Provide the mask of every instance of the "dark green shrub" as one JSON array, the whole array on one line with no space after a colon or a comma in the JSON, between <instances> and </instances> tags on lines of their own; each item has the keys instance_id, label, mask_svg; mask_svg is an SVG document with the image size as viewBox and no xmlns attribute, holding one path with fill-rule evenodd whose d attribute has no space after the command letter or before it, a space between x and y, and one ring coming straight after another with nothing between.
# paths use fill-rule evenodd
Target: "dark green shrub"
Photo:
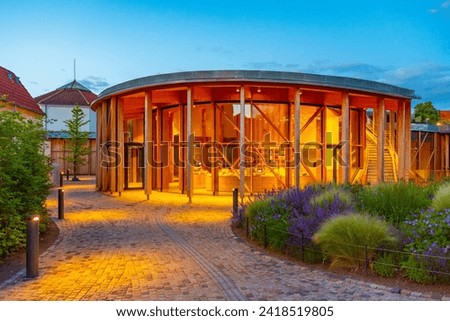
<instances>
[{"instance_id":1,"label":"dark green shrub","mask_svg":"<svg viewBox=\"0 0 450 321\"><path fill-rule=\"evenodd\" d=\"M401 262L401 267L404 272L406 277L416 282L421 283L432 283L435 279L426 269L423 260L411 254L406 261Z\"/></svg>"},{"instance_id":2,"label":"dark green shrub","mask_svg":"<svg viewBox=\"0 0 450 321\"><path fill-rule=\"evenodd\" d=\"M20 114L8 111L0 111L0 256L7 254L16 248L25 245L25 238L26 216L30 214L40 214L42 223L46 221L45 201L50 187L48 158L43 154L43 147L45 135L41 120L26 120Z\"/></svg>"},{"instance_id":3,"label":"dark green shrub","mask_svg":"<svg viewBox=\"0 0 450 321\"><path fill-rule=\"evenodd\" d=\"M378 256L377 256L373 264L373 268L376 273L381 276L386 277L392 277L394 276L397 269L396 263L395 260L394 255L390 253L384 253Z\"/></svg>"},{"instance_id":4,"label":"dark green shrub","mask_svg":"<svg viewBox=\"0 0 450 321\"><path fill-rule=\"evenodd\" d=\"M279 199L272 197L268 197L255 200L247 206L245 215L248 217L250 226L250 232L252 237L262 244L264 241L270 247L276 249L281 249L285 247L288 236L288 221L287 223L288 212L284 203Z\"/></svg>"},{"instance_id":5,"label":"dark green shrub","mask_svg":"<svg viewBox=\"0 0 450 321\"><path fill-rule=\"evenodd\" d=\"M413 213L430 206L431 202L430 192L428 189L418 186L411 182L406 182L403 181L395 183L385 183L373 186L369 186L360 190L358 197L358 210L379 216L398 227Z\"/></svg>"}]
</instances>

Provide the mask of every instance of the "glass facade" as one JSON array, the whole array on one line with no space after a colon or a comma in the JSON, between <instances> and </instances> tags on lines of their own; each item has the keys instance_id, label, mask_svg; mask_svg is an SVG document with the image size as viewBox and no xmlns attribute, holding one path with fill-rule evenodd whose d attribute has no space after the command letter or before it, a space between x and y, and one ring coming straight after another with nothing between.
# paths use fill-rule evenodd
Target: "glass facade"
<instances>
[{"instance_id":1,"label":"glass facade","mask_svg":"<svg viewBox=\"0 0 450 321\"><path fill-rule=\"evenodd\" d=\"M387 177L404 178L411 167L409 155L411 140L398 132L410 132L410 98L383 97L379 94L317 85L306 85L301 89L292 83L262 82L241 83L232 81L201 81L187 85L173 80L172 75L168 75L169 84L143 86L114 94L109 99L102 98L96 103L100 146L110 139L123 145L123 163L114 168L103 168L99 162L99 189L120 191L124 188L143 188L147 195L153 190L186 194L190 197L195 194L219 195L239 188L241 197L269 190L297 186L301 188L311 183L354 183L381 182ZM207 74L231 76L228 71L198 73L204 80ZM385 134L374 124L383 123ZM288 73L280 75L287 78L298 76ZM154 76L158 81L166 76ZM347 85L358 80L346 80ZM434 144L446 144L442 139ZM392 171L393 175L386 175L386 171ZM191 77L190 73L179 76ZM261 77L261 71L254 76ZM108 151L103 157L109 157Z\"/></svg>"}]
</instances>

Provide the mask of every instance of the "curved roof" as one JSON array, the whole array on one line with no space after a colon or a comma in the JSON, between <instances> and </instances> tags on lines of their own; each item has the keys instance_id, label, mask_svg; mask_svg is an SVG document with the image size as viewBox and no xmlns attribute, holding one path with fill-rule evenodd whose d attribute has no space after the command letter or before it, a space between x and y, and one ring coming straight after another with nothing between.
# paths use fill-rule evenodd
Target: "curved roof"
<instances>
[{"instance_id":1,"label":"curved roof","mask_svg":"<svg viewBox=\"0 0 450 321\"><path fill-rule=\"evenodd\" d=\"M88 106L98 97L88 89L79 83L75 80L50 92L39 96L35 97L35 101L39 104L71 106L79 105L84 106Z\"/></svg>"},{"instance_id":2,"label":"curved roof","mask_svg":"<svg viewBox=\"0 0 450 321\"><path fill-rule=\"evenodd\" d=\"M413 90L373 81L346 77L331 76L293 72L267 71L249 70L212 70L208 71L194 71L163 74L134 79L105 89L92 104L104 98L114 95L121 94L143 88L171 85L183 84L223 82L237 83L242 82L258 82L284 84L303 86L317 86L340 89L354 90L386 95L403 98L411 99L418 98Z\"/></svg>"}]
</instances>

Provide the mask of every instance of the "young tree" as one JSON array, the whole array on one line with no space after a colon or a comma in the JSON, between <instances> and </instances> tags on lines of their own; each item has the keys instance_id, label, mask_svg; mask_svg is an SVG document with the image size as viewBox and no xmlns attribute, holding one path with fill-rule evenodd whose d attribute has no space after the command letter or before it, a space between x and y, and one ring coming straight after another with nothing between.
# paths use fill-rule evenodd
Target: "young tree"
<instances>
[{"instance_id":1,"label":"young tree","mask_svg":"<svg viewBox=\"0 0 450 321\"><path fill-rule=\"evenodd\" d=\"M427 123L434 124L438 122L440 117L439 112L433 105L431 101L427 101L427 102L417 104L414 108L414 115L417 122L422 123Z\"/></svg>"},{"instance_id":2,"label":"young tree","mask_svg":"<svg viewBox=\"0 0 450 321\"><path fill-rule=\"evenodd\" d=\"M73 172L74 174L72 180L74 181L78 181L77 174L78 166L86 164L85 156L90 152L88 145L89 133L81 130L83 126L87 124L90 121L84 119L85 115L79 105L76 105L72 110L72 118L64 122L67 126L67 132L69 136L69 156L64 159L68 161L73 164Z\"/></svg>"}]
</instances>

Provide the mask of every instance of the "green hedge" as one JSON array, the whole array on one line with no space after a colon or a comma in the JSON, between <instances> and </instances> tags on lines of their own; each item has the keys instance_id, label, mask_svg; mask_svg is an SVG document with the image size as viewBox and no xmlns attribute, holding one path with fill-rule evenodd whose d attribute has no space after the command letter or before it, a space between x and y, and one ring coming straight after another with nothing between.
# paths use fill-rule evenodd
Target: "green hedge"
<instances>
[{"instance_id":1,"label":"green hedge","mask_svg":"<svg viewBox=\"0 0 450 321\"><path fill-rule=\"evenodd\" d=\"M45 208L45 201L50 188L49 175L50 169L48 159L43 152L43 147L45 136L42 120L27 120L18 113L1 110L0 115L0 257L5 255L17 248L25 245L26 237L26 216L30 214L39 214L41 218L41 228L45 228L45 223L49 221Z\"/></svg>"}]
</instances>

